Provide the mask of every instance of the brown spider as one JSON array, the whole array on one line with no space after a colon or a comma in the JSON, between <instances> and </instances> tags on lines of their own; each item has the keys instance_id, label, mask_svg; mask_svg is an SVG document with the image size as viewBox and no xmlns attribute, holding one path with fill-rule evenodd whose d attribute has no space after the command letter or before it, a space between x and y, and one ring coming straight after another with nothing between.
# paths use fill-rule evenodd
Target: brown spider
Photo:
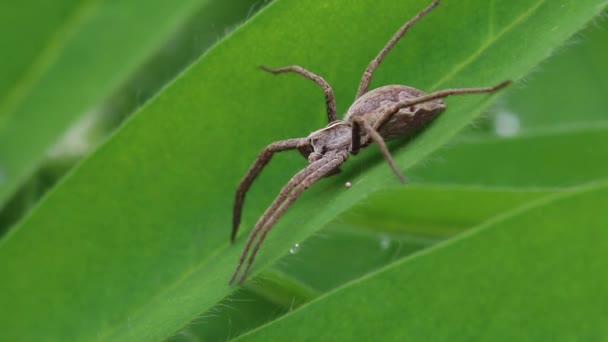
<instances>
[{"instance_id":1,"label":"brown spider","mask_svg":"<svg viewBox=\"0 0 608 342\"><path fill-rule=\"evenodd\" d=\"M340 164L345 162L350 154L356 155L361 148L375 142L396 176L404 183L406 179L397 168L384 142L386 140L410 134L445 110L446 106L441 99L452 95L478 93L491 93L508 85L510 81L503 82L493 87L453 89L447 89L427 94L420 90L405 85L390 85L367 91L374 71L389 51L414 23L438 5L441 0L435 0L401 27L368 66L363 75L354 102L350 107L342 120L337 120L335 100L331 87L323 78L299 66L290 66L277 69L262 67L263 70L273 73L295 72L319 84L324 89L329 124L324 128L313 132L307 137L274 142L264 148L243 178L237 188L233 210L233 226L230 241L234 242L239 226L242 208L247 191L257 176L271 159L275 152L297 149L309 161L309 165L291 178L271 205L258 220L249 237L240 257L238 265L231 278L230 283L234 282L249 253L249 258L238 283L243 282L267 233L281 216L306 189L323 177L338 174ZM258 234L259 237L250 255L249 251Z\"/></svg>"}]
</instances>

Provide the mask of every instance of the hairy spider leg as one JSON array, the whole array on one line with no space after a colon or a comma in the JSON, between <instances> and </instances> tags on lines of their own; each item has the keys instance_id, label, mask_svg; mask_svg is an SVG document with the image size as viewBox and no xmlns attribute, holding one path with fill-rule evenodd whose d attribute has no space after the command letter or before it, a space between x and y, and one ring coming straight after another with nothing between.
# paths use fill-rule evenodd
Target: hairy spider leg
<instances>
[{"instance_id":1,"label":"hairy spider leg","mask_svg":"<svg viewBox=\"0 0 608 342\"><path fill-rule=\"evenodd\" d=\"M321 160L326 159L322 166L307 177L299 184L292 191L272 214L264 224L262 228L260 237L250 255L245 268L239 280L239 285L243 282L253 263L256 255L267 234L276 222L283 214L297 199L304 191L334 169L346 161L348 157L348 151L341 151L331 155L328 155ZM239 263L235 272L236 273L241 266ZM277 198L277 202L281 199Z\"/></svg>"},{"instance_id":2,"label":"hairy spider leg","mask_svg":"<svg viewBox=\"0 0 608 342\"><path fill-rule=\"evenodd\" d=\"M406 183L406 179L398 169L382 137L366 120L361 117L357 117L353 118L352 133L351 153L357 155L361 147L361 127L365 132L378 146L381 152L396 176L400 179L402 183Z\"/></svg>"},{"instance_id":3,"label":"hairy spider leg","mask_svg":"<svg viewBox=\"0 0 608 342\"><path fill-rule=\"evenodd\" d=\"M356 95L355 99L357 99L367 92L374 72L375 70L383 60L388 53L396 44L401 37L405 35L409 28L415 24L420 19L437 6L438 6L441 0L435 0L429 5L402 26L396 32L385 46L373 60L369 64L362 76Z\"/></svg>"},{"instance_id":4,"label":"hairy spider leg","mask_svg":"<svg viewBox=\"0 0 608 342\"><path fill-rule=\"evenodd\" d=\"M237 268L231 278L230 283L233 282L241 266L245 260L251 245L253 243L259 232L268 219L293 190L301 182L320 168L326 163L326 159L320 159L312 163L292 177L286 185L284 186L271 205L259 219L251 232L243 250L241 254Z\"/></svg>"},{"instance_id":5,"label":"hairy spider leg","mask_svg":"<svg viewBox=\"0 0 608 342\"><path fill-rule=\"evenodd\" d=\"M289 72L294 72L299 74L315 82L323 88L325 96L326 103L326 107L328 118L328 123L333 123L331 122L337 121L336 108L336 103L332 88L322 77L315 74L311 72L306 69L296 65L289 66L275 69L269 68L265 66L261 66L260 68L268 72L275 74Z\"/></svg>"},{"instance_id":6,"label":"hairy spider leg","mask_svg":"<svg viewBox=\"0 0 608 342\"><path fill-rule=\"evenodd\" d=\"M272 143L262 150L240 182L237 188L233 209L233 224L231 236L231 241L234 242L237 234L241 218L242 210L246 194L252 183L272 158L274 153L298 148L298 147L308 143L306 138L297 138L274 142Z\"/></svg>"}]
</instances>

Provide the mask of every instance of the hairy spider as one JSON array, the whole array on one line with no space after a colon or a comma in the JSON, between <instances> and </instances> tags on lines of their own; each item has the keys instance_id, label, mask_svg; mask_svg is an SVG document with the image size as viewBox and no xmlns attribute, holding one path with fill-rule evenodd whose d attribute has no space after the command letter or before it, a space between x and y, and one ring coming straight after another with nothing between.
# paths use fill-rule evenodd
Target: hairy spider
<instances>
[{"instance_id":1,"label":"hairy spider","mask_svg":"<svg viewBox=\"0 0 608 342\"><path fill-rule=\"evenodd\" d=\"M505 81L493 87L452 89L441 90L428 94L412 87L401 85L390 85L367 91L374 71L390 50L412 25L438 5L441 0L435 0L401 27L394 35L376 57L370 62L361 79L354 103L350 107L342 120L337 120L334 94L329 84L321 77L297 65L275 69L260 67L264 70L274 74L292 72L299 74L319 84L324 89L329 124L325 128L312 132L308 137L291 139L274 142L264 148L238 185L233 210L233 226L230 241L234 242L240 222L242 209L246 193L254 180L276 152L296 149L308 159L309 165L292 177L282 189L275 200L256 223L241 254L238 265L231 278L230 283L234 282L248 255L247 263L238 283L243 282L267 233L282 215L306 189L323 177L333 175L339 172L339 166L346 161L350 154L356 155L360 149L375 142L394 173L403 183L406 179L397 168L384 142L386 140L407 135L420 128L446 109L442 99L451 95L494 92L508 85L511 81Z\"/></svg>"}]
</instances>

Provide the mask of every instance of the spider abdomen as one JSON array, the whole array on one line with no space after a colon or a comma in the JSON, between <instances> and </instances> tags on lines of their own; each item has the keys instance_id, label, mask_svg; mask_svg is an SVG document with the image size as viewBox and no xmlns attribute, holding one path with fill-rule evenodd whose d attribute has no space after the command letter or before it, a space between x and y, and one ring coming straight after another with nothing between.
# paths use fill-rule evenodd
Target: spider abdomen
<instances>
[{"instance_id":1,"label":"spider abdomen","mask_svg":"<svg viewBox=\"0 0 608 342\"><path fill-rule=\"evenodd\" d=\"M390 106L396 103L410 100L427 95L425 92L412 87L401 85L390 85L374 89L366 93L355 101L348 110L343 120L349 122L355 117L360 116L365 116L367 121L373 126L377 120L381 117L384 111L382 109ZM431 120L447 108L442 100L433 100L412 106L400 109L389 121L378 128L378 131L384 139L391 139L407 135L415 131Z\"/></svg>"}]
</instances>

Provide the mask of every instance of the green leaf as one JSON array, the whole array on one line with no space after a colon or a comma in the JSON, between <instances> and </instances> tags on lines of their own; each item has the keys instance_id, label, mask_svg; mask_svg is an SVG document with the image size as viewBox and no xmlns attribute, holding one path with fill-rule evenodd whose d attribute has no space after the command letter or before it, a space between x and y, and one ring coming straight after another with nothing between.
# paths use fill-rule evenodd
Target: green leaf
<instances>
[{"instance_id":1,"label":"green leaf","mask_svg":"<svg viewBox=\"0 0 608 342\"><path fill-rule=\"evenodd\" d=\"M606 127L608 123L608 113L605 102L605 95L608 91L608 64L604 62L608 59L608 47L605 43L608 39L605 20L600 19L597 24L591 25L576 36L545 63L541 64L537 73L533 73L523 87L510 92L501 105L505 110L519 118L522 134L551 131L557 132L602 126ZM604 11L600 18L606 16L608 12Z\"/></svg>"},{"instance_id":2,"label":"green leaf","mask_svg":"<svg viewBox=\"0 0 608 342\"><path fill-rule=\"evenodd\" d=\"M35 11L31 3L24 2L20 4L5 2L1 4L0 19L1 28L0 33L0 41L4 50L0 57L0 75L0 94L7 94L10 89L36 60L37 56L41 56L46 46L52 41L57 42L69 31L69 25L77 21L78 16L87 10L87 2L78 0L64 0L51 2L37 2Z\"/></svg>"},{"instance_id":3,"label":"green leaf","mask_svg":"<svg viewBox=\"0 0 608 342\"><path fill-rule=\"evenodd\" d=\"M430 186L412 186L405 188L396 188L375 193L353 207L330 223L323 230L300 244L300 251L294 255L287 255L274 266L310 287L325 292L364 275L413 253L417 252L465 231L493 217L527 202L543 197L552 192L545 191L518 191L462 187ZM283 284L289 288L291 284Z\"/></svg>"},{"instance_id":4,"label":"green leaf","mask_svg":"<svg viewBox=\"0 0 608 342\"><path fill-rule=\"evenodd\" d=\"M604 148L608 137L608 128L600 127L540 134L506 139L499 138L463 141L433 155L424 166L414 168L410 173L411 180L431 183L464 184L482 186L492 186L534 188L555 188L573 186L602 179L608 174L608 149Z\"/></svg>"},{"instance_id":5,"label":"green leaf","mask_svg":"<svg viewBox=\"0 0 608 342\"><path fill-rule=\"evenodd\" d=\"M278 261L274 267L282 271L263 272L255 281L247 284L257 293L238 292L238 298L229 297L195 320L176 335L181 336L197 336L202 339L208 338L210 332L217 332L216 324L224 328L227 320L233 329L225 328L221 331L233 333L215 336L215 340L224 340L228 337L238 336L240 332L251 330L317 297L319 293L301 290L309 287L325 292L426 248L482 222L491 217L529 201L551 193L546 191L518 191L457 187L411 186L407 188L397 188L375 193L334 220L324 229L299 245L299 249ZM283 310L275 310L275 316L271 317L263 311L268 300L281 305ZM257 316L268 320L251 319L248 314L253 310L258 312ZM208 317L220 316L211 322ZM207 324L201 324L200 320L205 320Z\"/></svg>"},{"instance_id":6,"label":"green leaf","mask_svg":"<svg viewBox=\"0 0 608 342\"><path fill-rule=\"evenodd\" d=\"M519 204L547 194L547 192L514 191L486 188L492 184L522 187L555 186L574 185L604 176L602 163L606 158L602 156L601 141L596 135L603 125L593 117L604 113L596 88L601 88L602 64L592 62L600 60L605 47L606 31L603 26L593 25L579 34L553 57L542 65L542 73L535 73L525 84L509 91L507 96L491 113L496 115L492 127L484 126L494 132L505 115L517 115L519 130L514 141L479 134L479 124L475 128L475 136L468 132L459 136L468 143L456 147L454 153L449 149L437 152L430 157L428 163L407 173L410 178L437 181L450 184L464 182L482 187L476 188L446 186L442 184L427 186L414 186L375 193L332 222L321 232L302 242L298 255L287 255L277 263L278 267L295 278L281 284L281 292L289 292L294 280L324 291L332 289L434 244ZM570 87L555 87L556 84L572 84L578 82L575 93ZM573 105L577 106L576 115L571 115ZM592 85L594 90L586 91L585 85ZM515 170L512 165L526 165ZM485 165L472 169L469 165Z\"/></svg>"},{"instance_id":7,"label":"green leaf","mask_svg":"<svg viewBox=\"0 0 608 342\"><path fill-rule=\"evenodd\" d=\"M6 201L40 164L48 150L77 119L93 113L96 108L122 86L153 53L198 9L207 5L208 1L184 0L171 2L134 0L116 2L63 0L46 3L19 5L6 1L0 7L0 18L2 25L0 39L7 50L3 55L0 72L3 76L0 84L0 207Z\"/></svg>"},{"instance_id":8,"label":"green leaf","mask_svg":"<svg viewBox=\"0 0 608 342\"><path fill-rule=\"evenodd\" d=\"M224 35L235 27L244 19L264 5L256 0L240 0L229 4L222 1L211 1L196 13L188 14L188 20L184 23L180 22L178 31L172 34L168 43L158 39L159 47L155 48L151 56L146 56L144 65L137 66L136 74L128 76L128 82L121 84L119 89L115 89L109 98L98 98L103 103L97 104L93 114L80 113L76 123L65 132L58 142L48 141L51 145L45 160L37 168L36 172L28 178L0 209L0 236L28 212L46 191L51 187L100 142L104 140L112 130L116 129L122 121L150 98L189 64ZM8 180L0 169L0 184ZM92 50L97 47L89 46Z\"/></svg>"},{"instance_id":9,"label":"green leaf","mask_svg":"<svg viewBox=\"0 0 608 342\"><path fill-rule=\"evenodd\" d=\"M226 341L247 331L257 326L260 326L272 320L289 311L290 307L286 307L272 302L257 294L247 289L243 289L220 303L207 313L201 315L189 323L186 327L167 339L167 341L176 342L211 341Z\"/></svg>"},{"instance_id":10,"label":"green leaf","mask_svg":"<svg viewBox=\"0 0 608 342\"><path fill-rule=\"evenodd\" d=\"M605 289L608 277L603 260L608 256L608 216L603 208L608 198L608 187L606 183L567 193L561 193L531 203L493 220L461 236L336 290L314 302L238 340L243 341L267 341L286 336L295 341L322 340L373 340L392 341L415 340L490 340L494 341L551 340L602 340L608 333L607 297ZM345 303L356 305L358 310L345 310Z\"/></svg>"},{"instance_id":11,"label":"green leaf","mask_svg":"<svg viewBox=\"0 0 608 342\"><path fill-rule=\"evenodd\" d=\"M328 2L276 1L209 52L157 96L45 198L36 209L0 242L0 307L0 331L5 339L88 340L151 340L166 337L234 291L227 283L245 239L241 238L234 247L228 244L232 198L235 185L261 148L272 141L306 134L324 124L323 103L319 87L295 75L271 76L256 68L262 64L273 66L300 64L322 75L334 86L341 111L346 109L355 92L360 73L398 26L426 5L426 1L351 2L336 0ZM407 83L428 91L444 87L493 85L505 79L519 79L601 9L606 0L585 0L570 4L568 12L554 1L473 2L446 2L411 30L378 70L373 84ZM253 268L251 277L285 254L293 244L305 240L341 212L378 189L399 185L373 147L345 166L342 175L323 181L304 195L269 235ZM489 103L490 97L480 95L448 99L449 110L406 147L394 151L397 162L404 171L451 138ZM245 233L287 179L306 163L295 153L277 158L255 185L246 204L243 226ZM344 189L346 179L353 183L352 189Z\"/></svg>"},{"instance_id":12,"label":"green leaf","mask_svg":"<svg viewBox=\"0 0 608 342\"><path fill-rule=\"evenodd\" d=\"M38 160L41 156L25 154L20 145L11 145L11 152L33 161L36 172L29 176L30 170L24 170L23 174L15 174L7 178L5 167L0 159L0 236L28 212L46 191L50 188L113 130L117 128L122 121L156 93L196 58L228 32L236 27L240 22L265 5L257 0L241 0L229 3L216 0L201 4L202 8L194 8L187 15L187 21L180 19L178 32L160 32L170 38L157 37L156 42L157 46L150 50L145 58L125 78L126 82L122 81L109 97L105 95L95 99L94 109L86 112L76 113L72 120L61 127L47 126L41 129L59 129L62 136L59 141L49 140L45 142L46 155L40 164ZM84 63L106 63L96 51L99 47L94 44L83 46L83 52L98 56ZM30 6L20 7L11 6L10 17L18 17L21 10L31 10ZM4 74L8 76L20 67L7 61L0 68L7 66L12 70ZM15 52L9 56L12 61L19 62L27 57ZM13 32L20 32L26 29L12 28L1 33L9 32L9 41L16 36ZM5 198L1 195L4 184L9 188L19 186L16 192L7 191ZM21 48L30 49L33 41L13 47L17 51ZM28 30L39 34L26 19L17 21L29 25ZM53 111L43 113L46 120L52 120ZM83 83L65 85L81 88ZM124 68L122 63L115 63L118 69ZM94 83L91 87L103 86L103 83ZM77 93L78 89L65 93ZM54 19L50 12L48 20ZM37 139L42 137L38 136L29 139ZM110 36L113 32L104 32ZM27 177L25 183L20 180ZM61 83L65 80L54 80ZM13 81L15 87L20 86ZM84 77L90 73L83 73ZM4 199L9 199L3 204Z\"/></svg>"},{"instance_id":13,"label":"green leaf","mask_svg":"<svg viewBox=\"0 0 608 342\"><path fill-rule=\"evenodd\" d=\"M524 85L512 88L490 112L491 122L484 122L458 136L454 144L431 155L425 165L419 165L409 173L411 180L431 183L525 188L536 187L564 187L577 185L604 178L608 170L607 151L603 146L608 137L606 108L603 103L608 69L603 61L608 53L608 47L603 43L608 37L608 32L605 25L591 25L580 33L540 67L542 71L531 75ZM513 136L500 136L500 124L511 126L508 130Z\"/></svg>"}]
</instances>

